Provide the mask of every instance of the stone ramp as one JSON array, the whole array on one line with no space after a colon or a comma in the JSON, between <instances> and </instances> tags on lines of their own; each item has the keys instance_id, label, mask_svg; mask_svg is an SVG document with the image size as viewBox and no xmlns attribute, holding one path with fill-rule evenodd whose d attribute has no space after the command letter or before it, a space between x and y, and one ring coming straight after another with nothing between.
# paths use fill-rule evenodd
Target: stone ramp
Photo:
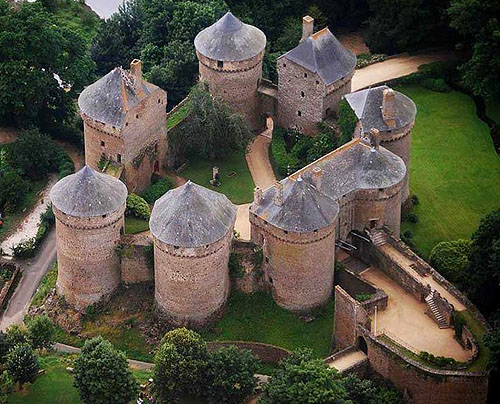
<instances>
[{"instance_id":1,"label":"stone ramp","mask_svg":"<svg viewBox=\"0 0 500 404\"><path fill-rule=\"evenodd\" d=\"M350 271L358 275L369 267L369 265L353 256L349 256L349 257L341 261L341 263L347 267Z\"/></svg>"},{"instance_id":2,"label":"stone ramp","mask_svg":"<svg viewBox=\"0 0 500 404\"><path fill-rule=\"evenodd\" d=\"M341 373L362 363L368 360L368 358L366 354L360 350L354 348L343 351L338 354L334 355L325 362L329 367L334 368Z\"/></svg>"}]
</instances>

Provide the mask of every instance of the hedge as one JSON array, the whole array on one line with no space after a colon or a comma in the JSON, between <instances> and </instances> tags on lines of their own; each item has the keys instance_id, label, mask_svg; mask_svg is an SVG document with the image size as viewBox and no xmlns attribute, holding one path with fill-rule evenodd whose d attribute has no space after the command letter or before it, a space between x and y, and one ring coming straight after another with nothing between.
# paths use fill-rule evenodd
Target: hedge
<instances>
[{"instance_id":1,"label":"hedge","mask_svg":"<svg viewBox=\"0 0 500 404\"><path fill-rule=\"evenodd\" d=\"M151 205L155 203L155 201L165 194L168 190L172 189L174 185L172 181L168 178L161 178L155 182L142 193L141 195L144 200Z\"/></svg>"},{"instance_id":2,"label":"hedge","mask_svg":"<svg viewBox=\"0 0 500 404\"><path fill-rule=\"evenodd\" d=\"M126 205L126 209L125 216L134 216L141 219L145 220L149 220L150 216L150 208L147 202L140 196L132 193L127 198Z\"/></svg>"}]
</instances>

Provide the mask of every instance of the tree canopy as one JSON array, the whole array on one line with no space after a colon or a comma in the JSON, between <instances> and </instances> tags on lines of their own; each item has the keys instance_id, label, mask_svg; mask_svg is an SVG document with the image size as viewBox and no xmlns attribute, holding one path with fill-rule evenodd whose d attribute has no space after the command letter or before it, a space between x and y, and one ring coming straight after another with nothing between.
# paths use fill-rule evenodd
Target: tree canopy
<instances>
[{"instance_id":1,"label":"tree canopy","mask_svg":"<svg viewBox=\"0 0 500 404\"><path fill-rule=\"evenodd\" d=\"M32 348L29 344L23 343L25 344L19 344L13 347L7 356L7 361L6 366L8 374L14 381L19 383L21 386L25 383L34 381L40 368L38 359Z\"/></svg>"}]
</instances>

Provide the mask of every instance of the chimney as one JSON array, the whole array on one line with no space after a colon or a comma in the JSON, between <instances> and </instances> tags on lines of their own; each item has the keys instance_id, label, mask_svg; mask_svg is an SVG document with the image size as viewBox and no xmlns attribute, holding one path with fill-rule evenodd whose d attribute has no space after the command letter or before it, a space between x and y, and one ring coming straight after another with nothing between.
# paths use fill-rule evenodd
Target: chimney
<instances>
[{"instance_id":1,"label":"chimney","mask_svg":"<svg viewBox=\"0 0 500 404\"><path fill-rule=\"evenodd\" d=\"M254 203L259 204L262 202L263 192L261 188L257 186L257 187L254 188Z\"/></svg>"},{"instance_id":2,"label":"chimney","mask_svg":"<svg viewBox=\"0 0 500 404\"><path fill-rule=\"evenodd\" d=\"M302 22L302 36L300 42L304 41L306 39L313 34L314 26L314 20L310 15L309 17L308 15L303 17Z\"/></svg>"},{"instance_id":3,"label":"chimney","mask_svg":"<svg viewBox=\"0 0 500 404\"><path fill-rule=\"evenodd\" d=\"M313 168L312 175L312 180L313 184L318 191L320 190L321 186L322 179L323 175L323 169L317 166Z\"/></svg>"},{"instance_id":4,"label":"chimney","mask_svg":"<svg viewBox=\"0 0 500 404\"><path fill-rule=\"evenodd\" d=\"M372 147L376 150L380 149L379 148L380 142L380 133L378 129L374 128L373 127L370 131L370 138Z\"/></svg>"},{"instance_id":5,"label":"chimney","mask_svg":"<svg viewBox=\"0 0 500 404\"><path fill-rule=\"evenodd\" d=\"M280 206L284 205L283 204L283 184L282 184L278 181L277 181L274 186L275 190L274 201L275 205Z\"/></svg>"},{"instance_id":6,"label":"chimney","mask_svg":"<svg viewBox=\"0 0 500 404\"><path fill-rule=\"evenodd\" d=\"M130 71L132 75L139 79L142 79L142 61L138 59L135 59L131 62L130 67Z\"/></svg>"},{"instance_id":7,"label":"chimney","mask_svg":"<svg viewBox=\"0 0 500 404\"><path fill-rule=\"evenodd\" d=\"M392 89L388 88L383 91L382 114L383 118L385 122L388 126L395 126L395 93Z\"/></svg>"}]
</instances>

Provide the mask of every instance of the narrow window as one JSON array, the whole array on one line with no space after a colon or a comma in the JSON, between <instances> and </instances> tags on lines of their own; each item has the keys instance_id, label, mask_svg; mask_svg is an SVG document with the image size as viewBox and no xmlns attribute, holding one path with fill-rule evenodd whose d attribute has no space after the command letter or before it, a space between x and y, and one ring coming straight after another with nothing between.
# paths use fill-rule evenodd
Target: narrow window
<instances>
[{"instance_id":1,"label":"narrow window","mask_svg":"<svg viewBox=\"0 0 500 404\"><path fill-rule=\"evenodd\" d=\"M308 77L307 73L304 73L304 78L307 78Z\"/></svg>"},{"instance_id":2,"label":"narrow window","mask_svg":"<svg viewBox=\"0 0 500 404\"><path fill-rule=\"evenodd\" d=\"M269 257L266 256L265 258L265 262L268 263L269 263Z\"/></svg>"},{"instance_id":3,"label":"narrow window","mask_svg":"<svg viewBox=\"0 0 500 404\"><path fill-rule=\"evenodd\" d=\"M301 116L301 111L299 111L297 112L298 116Z\"/></svg>"},{"instance_id":4,"label":"narrow window","mask_svg":"<svg viewBox=\"0 0 500 404\"><path fill-rule=\"evenodd\" d=\"M101 141L101 147L105 147L105 142L103 141Z\"/></svg>"},{"instance_id":5,"label":"narrow window","mask_svg":"<svg viewBox=\"0 0 500 404\"><path fill-rule=\"evenodd\" d=\"M273 280L270 276L269 278L269 283L272 284L273 284Z\"/></svg>"},{"instance_id":6,"label":"narrow window","mask_svg":"<svg viewBox=\"0 0 500 404\"><path fill-rule=\"evenodd\" d=\"M301 97L305 97L305 95L304 91L301 91Z\"/></svg>"},{"instance_id":7,"label":"narrow window","mask_svg":"<svg viewBox=\"0 0 500 404\"><path fill-rule=\"evenodd\" d=\"M320 81L316 80L316 84L319 84L319 82Z\"/></svg>"},{"instance_id":8,"label":"narrow window","mask_svg":"<svg viewBox=\"0 0 500 404\"><path fill-rule=\"evenodd\" d=\"M117 154L117 162L120 163L121 163L121 154Z\"/></svg>"},{"instance_id":9,"label":"narrow window","mask_svg":"<svg viewBox=\"0 0 500 404\"><path fill-rule=\"evenodd\" d=\"M127 123L126 121L125 126L128 126L128 122Z\"/></svg>"},{"instance_id":10,"label":"narrow window","mask_svg":"<svg viewBox=\"0 0 500 404\"><path fill-rule=\"evenodd\" d=\"M286 63L283 63L283 67L286 67Z\"/></svg>"},{"instance_id":11,"label":"narrow window","mask_svg":"<svg viewBox=\"0 0 500 404\"><path fill-rule=\"evenodd\" d=\"M217 61L217 67L219 68L223 68L223 61Z\"/></svg>"},{"instance_id":12,"label":"narrow window","mask_svg":"<svg viewBox=\"0 0 500 404\"><path fill-rule=\"evenodd\" d=\"M161 100L162 99L158 99L158 104L160 104Z\"/></svg>"},{"instance_id":13,"label":"narrow window","mask_svg":"<svg viewBox=\"0 0 500 404\"><path fill-rule=\"evenodd\" d=\"M158 152L158 144L156 144L155 143L154 148L155 153Z\"/></svg>"}]
</instances>

